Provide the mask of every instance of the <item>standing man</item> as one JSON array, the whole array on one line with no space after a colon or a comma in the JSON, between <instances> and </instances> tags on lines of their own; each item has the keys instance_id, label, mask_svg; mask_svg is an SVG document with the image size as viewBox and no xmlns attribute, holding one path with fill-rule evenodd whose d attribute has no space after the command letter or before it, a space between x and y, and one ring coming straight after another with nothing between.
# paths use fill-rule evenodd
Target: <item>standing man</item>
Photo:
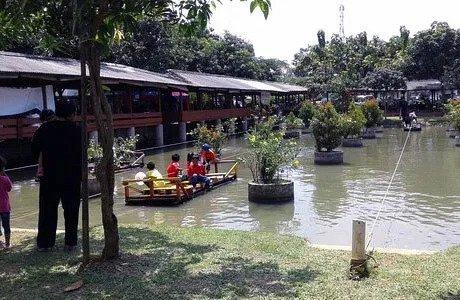
<instances>
[{"instance_id":1,"label":"standing man","mask_svg":"<svg viewBox=\"0 0 460 300\"><path fill-rule=\"evenodd\" d=\"M32 152L36 161L41 153L43 174L40 180L38 232L37 241L37 250L42 252L51 251L55 244L59 204L61 201L64 212L65 226L65 242L64 249L69 252L76 248L78 238L77 234L81 187L81 178L82 160L81 153L82 149L80 128L75 124L74 120L76 109L74 103L67 101L61 101L56 104L56 119L43 124L36 132L32 141Z\"/></svg>"}]
</instances>

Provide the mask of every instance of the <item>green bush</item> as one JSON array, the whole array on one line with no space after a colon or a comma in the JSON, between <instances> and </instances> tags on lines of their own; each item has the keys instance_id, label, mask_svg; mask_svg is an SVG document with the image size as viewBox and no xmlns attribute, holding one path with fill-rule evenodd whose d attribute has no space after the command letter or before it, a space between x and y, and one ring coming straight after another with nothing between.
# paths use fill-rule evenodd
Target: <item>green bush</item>
<instances>
[{"instance_id":1,"label":"green bush","mask_svg":"<svg viewBox=\"0 0 460 300\"><path fill-rule=\"evenodd\" d=\"M196 141L195 145L200 151L203 144L209 144L216 153L220 154L224 145L227 140L227 134L225 133L222 125L218 125L214 127L208 127L205 125L198 125L191 133Z\"/></svg>"},{"instance_id":2,"label":"green bush","mask_svg":"<svg viewBox=\"0 0 460 300\"><path fill-rule=\"evenodd\" d=\"M458 131L460 131L460 105L455 105L457 106L453 106L448 114L448 117L454 129L455 129Z\"/></svg>"},{"instance_id":3,"label":"green bush","mask_svg":"<svg viewBox=\"0 0 460 300\"><path fill-rule=\"evenodd\" d=\"M318 109L316 114L312 122L313 133L315 138L316 143L316 147L318 151L322 151L325 149L329 152L336 148L341 144L342 140L342 129L341 118L335 109L331 102L327 102Z\"/></svg>"},{"instance_id":4,"label":"green bush","mask_svg":"<svg viewBox=\"0 0 460 300\"><path fill-rule=\"evenodd\" d=\"M302 119L296 117L294 113L292 111L285 119L286 129L298 129L304 126Z\"/></svg>"},{"instance_id":5,"label":"green bush","mask_svg":"<svg viewBox=\"0 0 460 300\"><path fill-rule=\"evenodd\" d=\"M280 171L283 166L294 165L297 163L296 158L298 151L297 143L292 140L287 140L283 138L285 132L282 130L273 131L273 127L277 122L277 118L271 117L255 126L255 127L248 136L249 148L249 153L245 154L241 161L247 165L251 172L254 182L267 184L277 182L279 179Z\"/></svg>"},{"instance_id":6,"label":"green bush","mask_svg":"<svg viewBox=\"0 0 460 300\"><path fill-rule=\"evenodd\" d=\"M128 138L115 138L113 147L114 155L114 163L116 168L120 168L124 165L129 164L133 158L137 158L134 152L136 149L136 145L140 136L136 135L134 137ZM88 158L88 162L97 165L102 157L103 155L102 147L98 143L91 139L87 150Z\"/></svg>"},{"instance_id":7,"label":"green bush","mask_svg":"<svg viewBox=\"0 0 460 300\"><path fill-rule=\"evenodd\" d=\"M302 120L305 126L308 127L309 127L313 118L315 114L316 108L312 101L307 100L303 102L299 110L299 116Z\"/></svg>"},{"instance_id":8,"label":"green bush","mask_svg":"<svg viewBox=\"0 0 460 300\"><path fill-rule=\"evenodd\" d=\"M347 138L348 137L352 137L360 135L365 124L366 123L366 119L361 109L353 103L351 103L346 114L343 115L342 121L343 133L343 137Z\"/></svg>"},{"instance_id":9,"label":"green bush","mask_svg":"<svg viewBox=\"0 0 460 300\"><path fill-rule=\"evenodd\" d=\"M373 99L370 99L363 103L362 107L362 111L366 119L366 124L364 125L368 128L370 128L376 126L382 122L383 118L383 114L382 110L380 110L377 100Z\"/></svg>"}]
</instances>

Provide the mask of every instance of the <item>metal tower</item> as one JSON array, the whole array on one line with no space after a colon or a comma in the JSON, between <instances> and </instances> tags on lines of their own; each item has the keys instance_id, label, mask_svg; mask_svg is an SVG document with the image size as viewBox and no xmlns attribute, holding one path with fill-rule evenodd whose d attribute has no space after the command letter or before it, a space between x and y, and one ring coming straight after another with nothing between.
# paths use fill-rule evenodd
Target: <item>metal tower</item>
<instances>
[{"instance_id":1,"label":"metal tower","mask_svg":"<svg viewBox=\"0 0 460 300\"><path fill-rule=\"evenodd\" d=\"M339 6L339 17L340 21L339 28L339 36L343 39L345 39L344 20L344 15L345 7L343 3L343 1L342 0Z\"/></svg>"}]
</instances>

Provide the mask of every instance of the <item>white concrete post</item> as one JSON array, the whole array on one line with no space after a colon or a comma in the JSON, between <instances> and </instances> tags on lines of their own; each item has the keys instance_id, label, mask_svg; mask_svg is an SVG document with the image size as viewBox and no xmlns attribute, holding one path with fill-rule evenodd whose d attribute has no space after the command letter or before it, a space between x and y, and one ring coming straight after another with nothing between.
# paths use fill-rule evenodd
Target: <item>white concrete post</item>
<instances>
[{"instance_id":1,"label":"white concrete post","mask_svg":"<svg viewBox=\"0 0 460 300\"><path fill-rule=\"evenodd\" d=\"M178 135L179 139L179 142L185 142L187 137L186 134L186 123L184 122L179 122L178 127L178 131L179 131Z\"/></svg>"},{"instance_id":2,"label":"white concrete post","mask_svg":"<svg viewBox=\"0 0 460 300\"><path fill-rule=\"evenodd\" d=\"M98 143L98 131L90 131L89 134L89 141L94 141L92 142Z\"/></svg>"},{"instance_id":3,"label":"white concrete post","mask_svg":"<svg viewBox=\"0 0 460 300\"><path fill-rule=\"evenodd\" d=\"M245 134L248 130L248 124L247 117L243 117L242 120L242 130Z\"/></svg>"},{"instance_id":4,"label":"white concrete post","mask_svg":"<svg viewBox=\"0 0 460 300\"><path fill-rule=\"evenodd\" d=\"M129 129L128 127L127 134L130 139L131 138L135 137L135 127L130 127Z\"/></svg>"},{"instance_id":5,"label":"white concrete post","mask_svg":"<svg viewBox=\"0 0 460 300\"><path fill-rule=\"evenodd\" d=\"M156 146L162 146L164 145L164 141L163 126L164 125L160 124L154 127L155 145Z\"/></svg>"}]
</instances>

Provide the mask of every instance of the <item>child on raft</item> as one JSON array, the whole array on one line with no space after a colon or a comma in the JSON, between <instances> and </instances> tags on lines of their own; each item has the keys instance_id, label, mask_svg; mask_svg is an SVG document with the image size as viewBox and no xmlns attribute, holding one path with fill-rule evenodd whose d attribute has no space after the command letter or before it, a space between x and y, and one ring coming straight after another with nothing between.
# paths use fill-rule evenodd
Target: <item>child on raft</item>
<instances>
[{"instance_id":1,"label":"child on raft","mask_svg":"<svg viewBox=\"0 0 460 300\"><path fill-rule=\"evenodd\" d=\"M11 209L9 197L8 193L12 190L12 183L8 176L7 176L5 172L6 164L6 160L0 156L0 214L1 224L3 228L5 239L5 245L0 241L0 249L6 248L6 249L10 248L10 239L11 235L10 222L10 217ZM1 229L0 234L1 236Z\"/></svg>"},{"instance_id":2,"label":"child on raft","mask_svg":"<svg viewBox=\"0 0 460 300\"><path fill-rule=\"evenodd\" d=\"M204 165L205 163L206 168L206 172L209 173L211 167L211 163L214 163L218 161L218 160L215 153L208 144L203 144L202 146L202 150L200 154L201 160Z\"/></svg>"},{"instance_id":3,"label":"child on raft","mask_svg":"<svg viewBox=\"0 0 460 300\"><path fill-rule=\"evenodd\" d=\"M205 167L200 162L200 156L198 155L194 155L192 161L189 166L187 170L188 176L188 178L194 189L198 183L202 184L207 189L211 188L211 182L210 178L206 176L206 174Z\"/></svg>"},{"instance_id":4,"label":"child on raft","mask_svg":"<svg viewBox=\"0 0 460 300\"><path fill-rule=\"evenodd\" d=\"M156 169L155 163L151 162L151 161L147 163L147 169L146 178L151 179L163 179L163 175ZM170 182L166 181L159 181L157 180L153 182L154 186L159 187L165 186L165 185Z\"/></svg>"}]
</instances>

